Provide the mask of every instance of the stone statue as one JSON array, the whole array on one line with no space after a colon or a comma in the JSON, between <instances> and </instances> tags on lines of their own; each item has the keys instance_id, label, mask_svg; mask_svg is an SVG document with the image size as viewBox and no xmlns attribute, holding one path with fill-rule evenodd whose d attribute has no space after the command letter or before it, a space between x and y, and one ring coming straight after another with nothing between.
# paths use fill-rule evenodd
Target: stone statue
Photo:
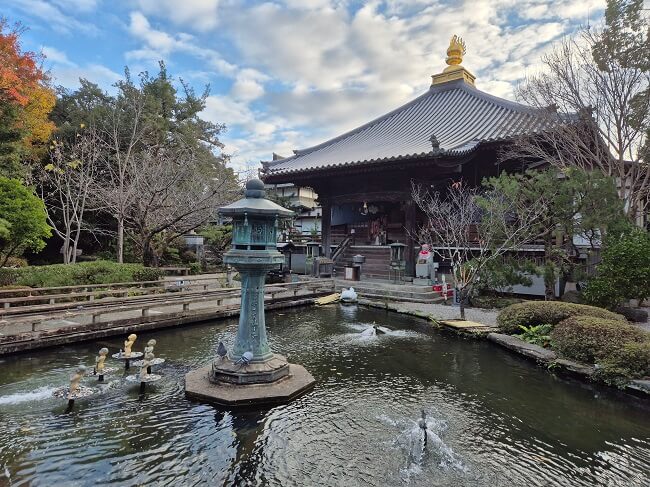
<instances>
[{"instance_id":1,"label":"stone statue","mask_svg":"<svg viewBox=\"0 0 650 487\"><path fill-rule=\"evenodd\" d=\"M124 343L124 349L123 356L126 357L130 357L131 355L131 350L133 345L137 338L137 334L130 334L127 338L127 339Z\"/></svg>"},{"instance_id":2,"label":"stone statue","mask_svg":"<svg viewBox=\"0 0 650 487\"><path fill-rule=\"evenodd\" d=\"M145 380L148 374L148 369L151 365L151 361L155 358L154 354L152 352L148 352L144 354L144 357L140 371L140 378L143 382Z\"/></svg>"},{"instance_id":3,"label":"stone statue","mask_svg":"<svg viewBox=\"0 0 650 487\"><path fill-rule=\"evenodd\" d=\"M103 375L105 366L104 363L106 358L109 351L108 348L104 347L99 350L98 355L95 360L95 373L99 375Z\"/></svg>"},{"instance_id":4,"label":"stone statue","mask_svg":"<svg viewBox=\"0 0 650 487\"><path fill-rule=\"evenodd\" d=\"M155 339L151 339L147 342L147 346L144 349L144 354L151 353L153 354L155 345L157 343Z\"/></svg>"},{"instance_id":5,"label":"stone statue","mask_svg":"<svg viewBox=\"0 0 650 487\"><path fill-rule=\"evenodd\" d=\"M81 365L77 369L70 379L69 398L71 398L79 389L79 384L81 380L86 374L87 370L85 366Z\"/></svg>"}]
</instances>

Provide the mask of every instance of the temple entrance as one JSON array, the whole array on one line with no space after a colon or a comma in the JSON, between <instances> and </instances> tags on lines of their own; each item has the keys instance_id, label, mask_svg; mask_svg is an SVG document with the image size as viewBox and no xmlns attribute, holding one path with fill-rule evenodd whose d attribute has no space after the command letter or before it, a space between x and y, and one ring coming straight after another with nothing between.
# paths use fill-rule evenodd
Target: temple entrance
<instances>
[{"instance_id":1,"label":"temple entrance","mask_svg":"<svg viewBox=\"0 0 650 487\"><path fill-rule=\"evenodd\" d=\"M337 245L347 236L351 237L354 245L385 246L395 242L406 242L406 232L404 226L404 204L399 202L363 201L333 205L331 228L332 244Z\"/></svg>"}]
</instances>

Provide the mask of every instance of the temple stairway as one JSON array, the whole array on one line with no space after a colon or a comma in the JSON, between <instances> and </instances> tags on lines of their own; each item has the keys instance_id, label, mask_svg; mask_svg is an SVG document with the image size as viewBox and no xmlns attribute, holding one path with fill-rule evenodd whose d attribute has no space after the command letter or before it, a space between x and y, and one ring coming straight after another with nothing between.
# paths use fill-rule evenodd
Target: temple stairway
<instances>
[{"instance_id":1,"label":"temple stairway","mask_svg":"<svg viewBox=\"0 0 650 487\"><path fill-rule=\"evenodd\" d=\"M363 255L366 259L362 267L362 278L383 279L388 279L389 275L390 248L382 246L349 246L337 260L335 266L337 277L342 279L345 275L345 265L351 265L353 256L359 254Z\"/></svg>"},{"instance_id":2,"label":"temple stairway","mask_svg":"<svg viewBox=\"0 0 650 487\"><path fill-rule=\"evenodd\" d=\"M399 284L384 280L374 280L348 281L336 278L335 283L335 287L338 292L345 288L353 287L360 298L376 301L386 301L424 303L434 303L443 302L443 298L439 294L432 291L432 287L428 286L416 286L409 283Z\"/></svg>"}]
</instances>

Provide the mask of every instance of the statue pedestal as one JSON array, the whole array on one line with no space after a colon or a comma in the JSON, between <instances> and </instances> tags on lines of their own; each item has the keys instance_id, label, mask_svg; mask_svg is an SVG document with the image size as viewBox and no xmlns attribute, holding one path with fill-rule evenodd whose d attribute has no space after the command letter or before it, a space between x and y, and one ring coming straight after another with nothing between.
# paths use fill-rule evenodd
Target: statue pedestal
<instances>
[{"instance_id":1,"label":"statue pedestal","mask_svg":"<svg viewBox=\"0 0 650 487\"><path fill-rule=\"evenodd\" d=\"M315 380L305 368L296 364L290 364L285 361L287 374L273 382L255 383L244 383L212 382L213 365L211 364L190 372L185 377L185 393L188 398L223 406L236 407L258 406L283 404L296 398L311 389L315 385Z\"/></svg>"}]
</instances>

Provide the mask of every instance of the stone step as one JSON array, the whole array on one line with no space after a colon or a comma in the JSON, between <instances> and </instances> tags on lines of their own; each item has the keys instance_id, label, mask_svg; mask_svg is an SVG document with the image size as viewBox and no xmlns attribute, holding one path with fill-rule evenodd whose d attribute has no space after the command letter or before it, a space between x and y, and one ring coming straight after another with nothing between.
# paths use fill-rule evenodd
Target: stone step
<instances>
[{"instance_id":1,"label":"stone step","mask_svg":"<svg viewBox=\"0 0 650 487\"><path fill-rule=\"evenodd\" d=\"M373 287L364 287L363 282L355 282L349 281L349 284L337 283L336 287L337 291L343 288L353 287L360 297L374 298L379 297L386 299L398 301L409 300L424 302L434 302L443 301L442 297L432 291L416 292L405 290L395 290L393 287L384 289Z\"/></svg>"},{"instance_id":2,"label":"stone step","mask_svg":"<svg viewBox=\"0 0 650 487\"><path fill-rule=\"evenodd\" d=\"M414 293L426 293L433 292L432 287L428 286L422 286L414 285L409 283L399 284L386 281L387 282L376 282L365 280L355 282L360 286L364 288L376 290L402 291L406 291ZM340 279L336 279L336 285L343 285L354 281L347 281Z\"/></svg>"},{"instance_id":3,"label":"stone step","mask_svg":"<svg viewBox=\"0 0 650 487\"><path fill-rule=\"evenodd\" d=\"M384 301L420 302L423 303L434 303L443 302L443 299L438 295L434 293L420 295L418 294L404 293L404 295L397 295L394 293L383 293L376 290L368 291L352 286L355 290L360 298L370 299Z\"/></svg>"}]
</instances>

